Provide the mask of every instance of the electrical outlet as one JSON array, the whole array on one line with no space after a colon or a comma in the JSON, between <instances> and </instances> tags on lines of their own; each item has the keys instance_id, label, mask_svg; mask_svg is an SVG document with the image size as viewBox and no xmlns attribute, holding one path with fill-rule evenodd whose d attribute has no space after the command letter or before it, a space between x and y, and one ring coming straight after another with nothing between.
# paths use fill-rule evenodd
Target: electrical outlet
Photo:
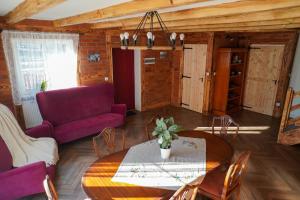
<instances>
[{"instance_id":1,"label":"electrical outlet","mask_svg":"<svg viewBox=\"0 0 300 200\"><path fill-rule=\"evenodd\" d=\"M110 79L107 77L104 78L106 82L107 81Z\"/></svg>"},{"instance_id":2,"label":"electrical outlet","mask_svg":"<svg viewBox=\"0 0 300 200\"><path fill-rule=\"evenodd\" d=\"M276 104L276 107L280 107L281 105L281 103L280 102L276 102L275 106Z\"/></svg>"}]
</instances>

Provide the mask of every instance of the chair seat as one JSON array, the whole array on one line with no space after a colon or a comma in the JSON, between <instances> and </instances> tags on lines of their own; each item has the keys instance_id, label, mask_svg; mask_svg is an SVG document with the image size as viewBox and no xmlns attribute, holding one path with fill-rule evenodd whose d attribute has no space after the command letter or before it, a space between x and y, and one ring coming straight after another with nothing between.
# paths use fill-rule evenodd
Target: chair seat
<instances>
[{"instance_id":1,"label":"chair seat","mask_svg":"<svg viewBox=\"0 0 300 200\"><path fill-rule=\"evenodd\" d=\"M227 168L223 166L220 166L207 173L205 177L201 183L199 187L199 190L204 192L216 198L220 198L222 194L222 192L224 185L224 181L226 176L227 170Z\"/></svg>"},{"instance_id":2,"label":"chair seat","mask_svg":"<svg viewBox=\"0 0 300 200\"><path fill-rule=\"evenodd\" d=\"M123 124L123 117L121 114L111 113L107 113L97 116L71 122L60 126L55 127L54 132L54 136L56 140L60 143L64 143L78 139L87 136L95 134L101 131L106 127L117 127Z\"/></svg>"}]
</instances>

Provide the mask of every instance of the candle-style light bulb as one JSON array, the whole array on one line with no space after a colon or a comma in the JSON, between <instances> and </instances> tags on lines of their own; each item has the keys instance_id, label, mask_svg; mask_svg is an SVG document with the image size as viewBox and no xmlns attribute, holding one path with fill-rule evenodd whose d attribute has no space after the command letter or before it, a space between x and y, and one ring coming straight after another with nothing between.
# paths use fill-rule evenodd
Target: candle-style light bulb
<instances>
[{"instance_id":1,"label":"candle-style light bulb","mask_svg":"<svg viewBox=\"0 0 300 200\"><path fill-rule=\"evenodd\" d=\"M184 40L185 35L182 33L179 35L180 39L180 40Z\"/></svg>"},{"instance_id":2,"label":"candle-style light bulb","mask_svg":"<svg viewBox=\"0 0 300 200\"><path fill-rule=\"evenodd\" d=\"M171 39L174 40L175 40L177 35L174 31L171 35Z\"/></svg>"},{"instance_id":3,"label":"candle-style light bulb","mask_svg":"<svg viewBox=\"0 0 300 200\"><path fill-rule=\"evenodd\" d=\"M127 48L129 44L129 33L127 32L124 33L125 42L124 43L126 47Z\"/></svg>"},{"instance_id":4,"label":"candle-style light bulb","mask_svg":"<svg viewBox=\"0 0 300 200\"><path fill-rule=\"evenodd\" d=\"M152 32L147 32L147 39L148 37L147 44L148 48L152 48L153 44L153 36Z\"/></svg>"},{"instance_id":5,"label":"candle-style light bulb","mask_svg":"<svg viewBox=\"0 0 300 200\"><path fill-rule=\"evenodd\" d=\"M122 33L120 34L121 46L124 46L124 34Z\"/></svg>"},{"instance_id":6,"label":"candle-style light bulb","mask_svg":"<svg viewBox=\"0 0 300 200\"><path fill-rule=\"evenodd\" d=\"M182 32L179 37L180 37L180 42L182 47L184 44L184 38L185 36Z\"/></svg>"},{"instance_id":7,"label":"candle-style light bulb","mask_svg":"<svg viewBox=\"0 0 300 200\"><path fill-rule=\"evenodd\" d=\"M129 39L129 34L130 33L126 32L124 34L125 39Z\"/></svg>"},{"instance_id":8,"label":"candle-style light bulb","mask_svg":"<svg viewBox=\"0 0 300 200\"><path fill-rule=\"evenodd\" d=\"M170 36L171 43L173 47L173 49L175 49L176 41L176 35L177 35L174 31Z\"/></svg>"},{"instance_id":9,"label":"candle-style light bulb","mask_svg":"<svg viewBox=\"0 0 300 200\"><path fill-rule=\"evenodd\" d=\"M148 39L152 39L152 32L147 32L147 37Z\"/></svg>"}]
</instances>

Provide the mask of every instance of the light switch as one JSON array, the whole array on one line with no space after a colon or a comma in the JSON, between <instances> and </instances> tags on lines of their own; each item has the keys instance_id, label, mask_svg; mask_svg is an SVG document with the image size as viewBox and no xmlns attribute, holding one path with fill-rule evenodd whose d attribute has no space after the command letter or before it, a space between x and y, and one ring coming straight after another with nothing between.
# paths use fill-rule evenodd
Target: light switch
<instances>
[{"instance_id":1,"label":"light switch","mask_svg":"<svg viewBox=\"0 0 300 200\"><path fill-rule=\"evenodd\" d=\"M110 79L107 77L105 77L105 81L108 81Z\"/></svg>"}]
</instances>

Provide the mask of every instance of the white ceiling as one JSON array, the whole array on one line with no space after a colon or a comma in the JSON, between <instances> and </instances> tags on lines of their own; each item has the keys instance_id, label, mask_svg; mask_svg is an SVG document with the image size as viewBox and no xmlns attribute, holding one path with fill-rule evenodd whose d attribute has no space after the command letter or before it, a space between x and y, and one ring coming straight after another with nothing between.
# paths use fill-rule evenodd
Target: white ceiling
<instances>
[{"instance_id":1,"label":"white ceiling","mask_svg":"<svg viewBox=\"0 0 300 200\"><path fill-rule=\"evenodd\" d=\"M76 15L102 8L103 8L118 4L131 1L132 0L68 0L56 6L38 14L31 17L32 19L49 20L53 20L57 19Z\"/></svg>"},{"instance_id":2,"label":"white ceiling","mask_svg":"<svg viewBox=\"0 0 300 200\"><path fill-rule=\"evenodd\" d=\"M47 20L54 20L67 17L76 15L95 10L127 2L131 1L133 0L66 0L66 1L54 7L37 14L31 17L32 19ZM171 12L188 9L198 7L202 7L215 5L237 1L240 0L209 0L205 1L188 5L169 8L157 10L161 13L167 12ZM18 5L25 0L0 0L0 16L4 16L10 11L14 9ZM98 20L92 22L97 22L114 20L135 17L144 15L144 13L138 13L140 14L128 15L124 16L115 18Z\"/></svg>"},{"instance_id":3,"label":"white ceiling","mask_svg":"<svg viewBox=\"0 0 300 200\"><path fill-rule=\"evenodd\" d=\"M9 11L13 10L16 6L22 2L24 1L22 0L0 0L0 16L2 16L6 15Z\"/></svg>"}]
</instances>

